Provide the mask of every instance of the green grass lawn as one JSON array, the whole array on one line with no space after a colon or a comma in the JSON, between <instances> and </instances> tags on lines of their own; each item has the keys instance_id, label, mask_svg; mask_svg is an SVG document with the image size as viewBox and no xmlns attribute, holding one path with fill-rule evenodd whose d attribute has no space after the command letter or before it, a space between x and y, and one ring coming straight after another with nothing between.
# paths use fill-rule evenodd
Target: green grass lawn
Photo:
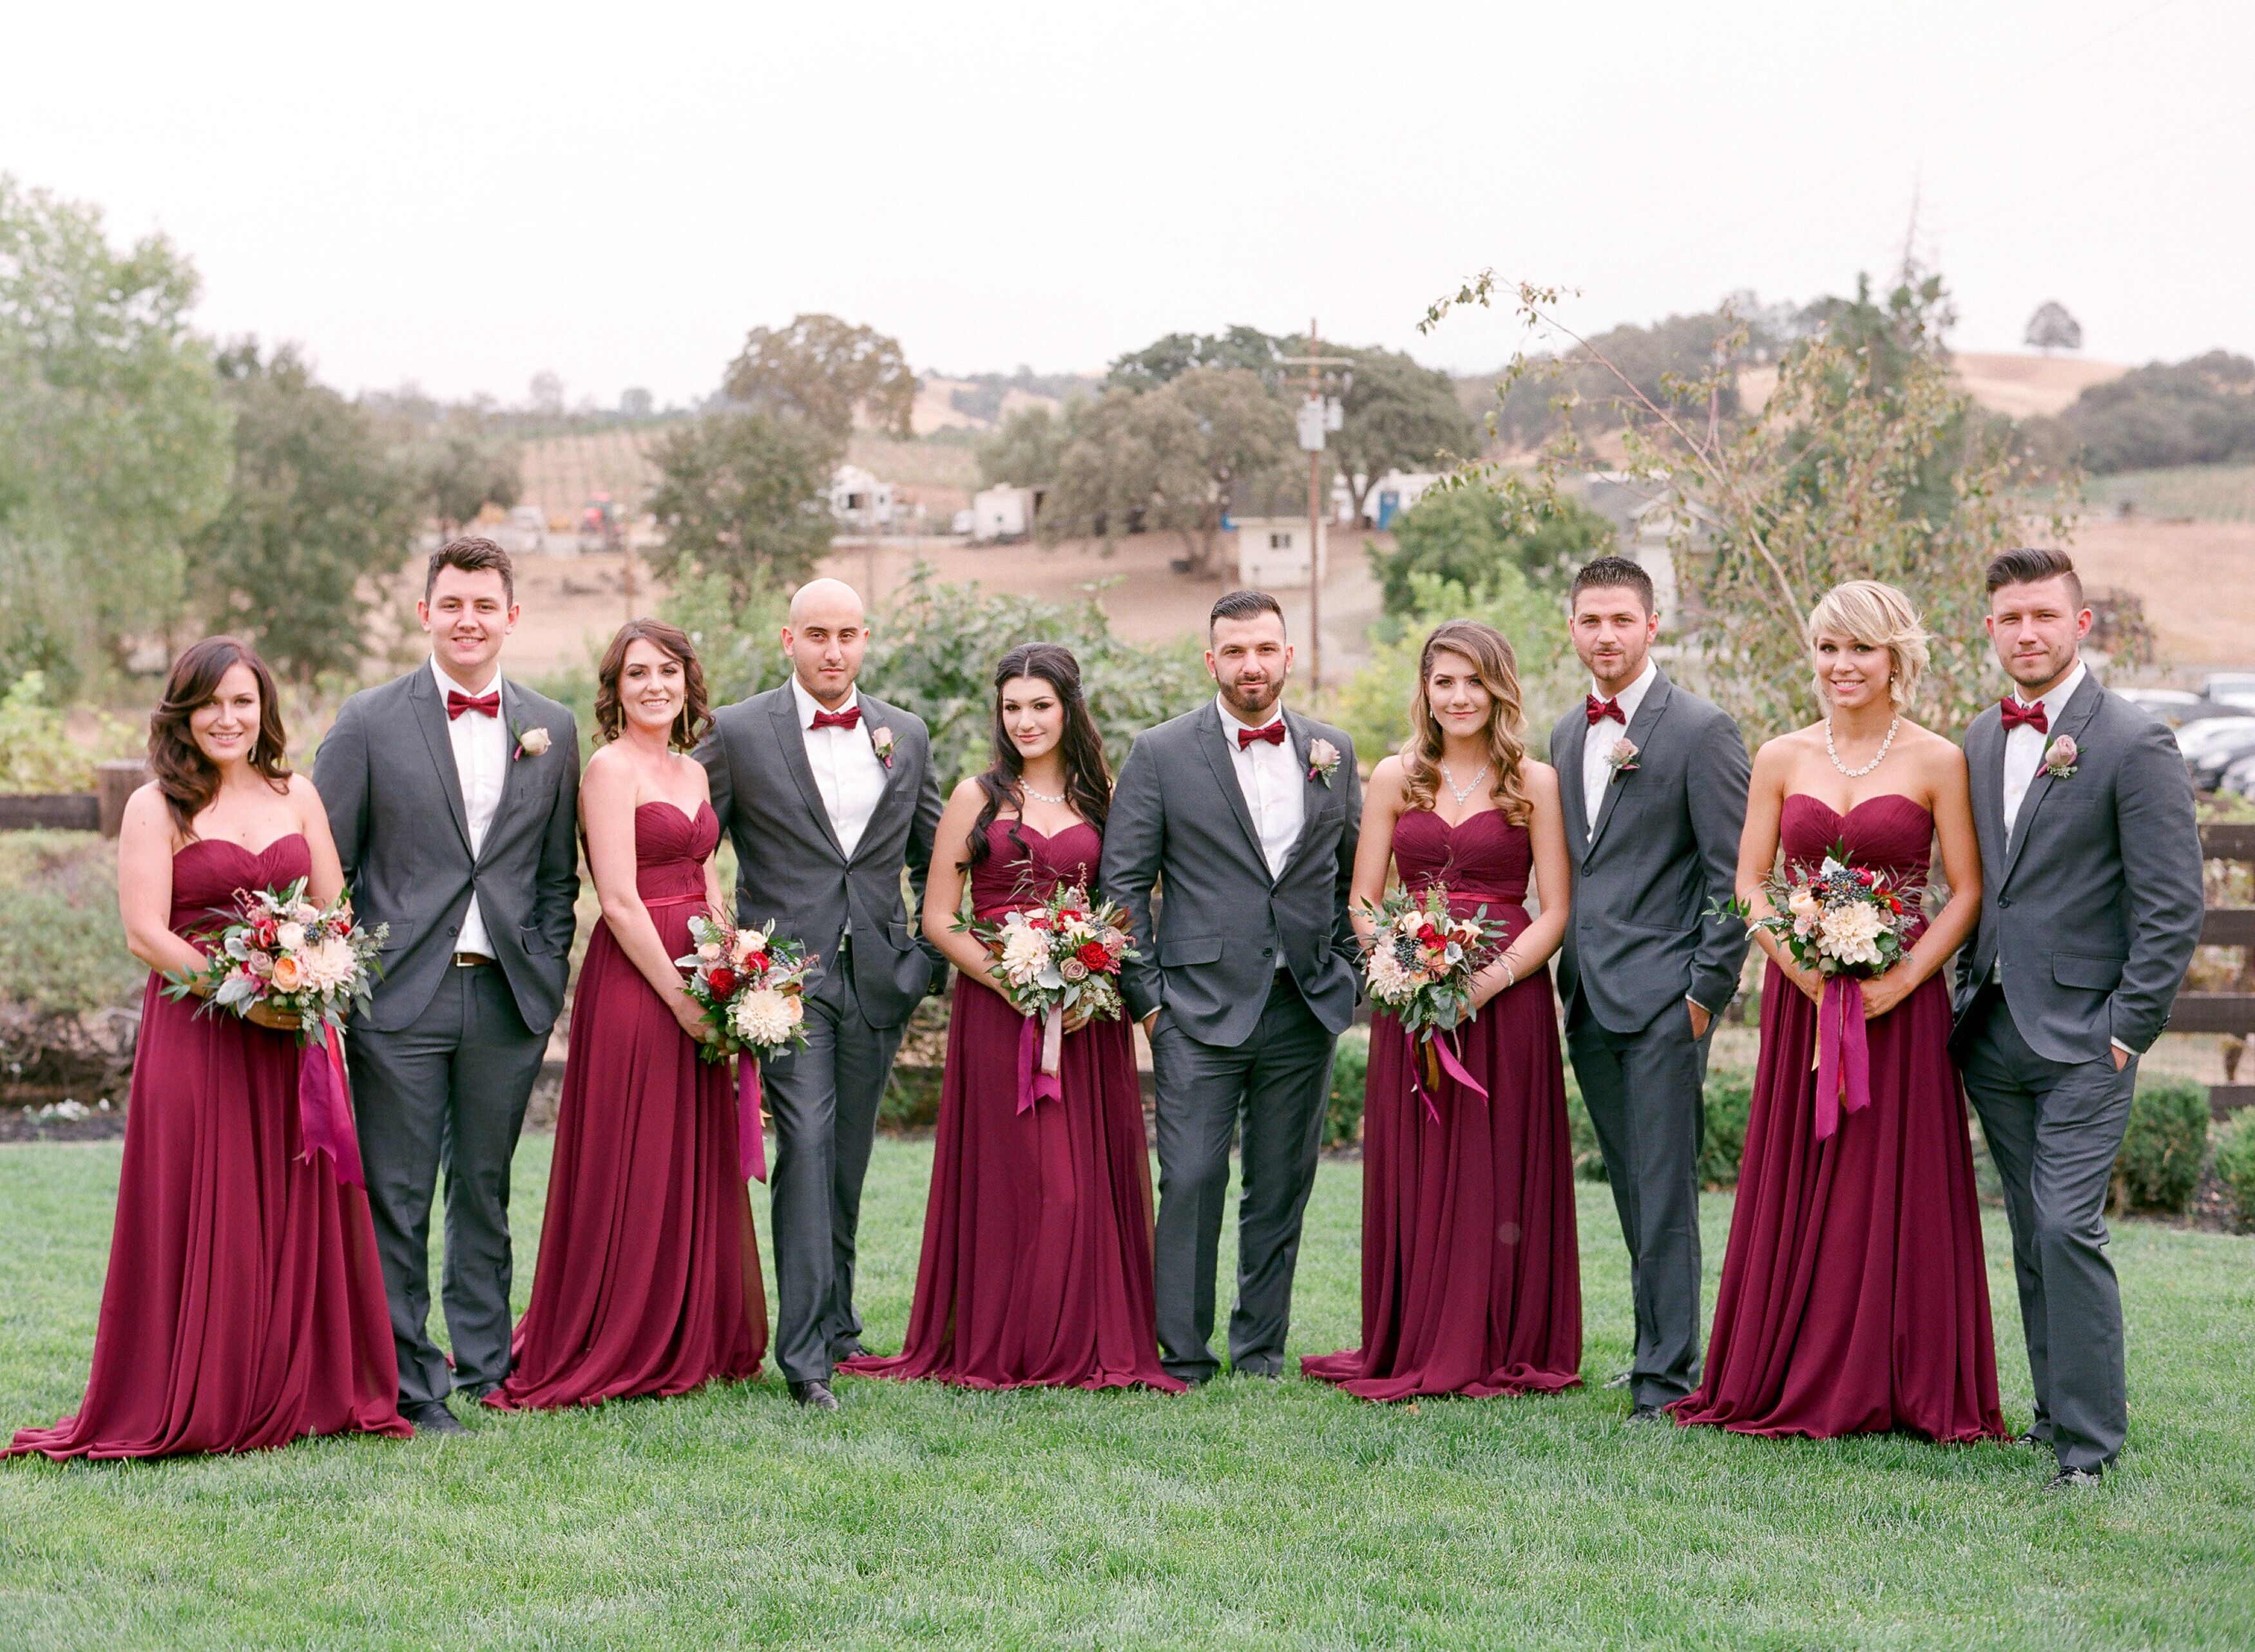
<instances>
[{"instance_id":1,"label":"green grass lawn","mask_svg":"<svg viewBox=\"0 0 2255 1652\"><path fill-rule=\"evenodd\" d=\"M1622 1428L1626 1395L1592 1388L1564 1397L1370 1406L1310 1382L1221 1380L1193 1395L956 1393L930 1386L844 1381L839 1417L804 1417L775 1380L576 1415L495 1418L451 1442L324 1440L247 1458L116 1465L0 1465L0 1647L445 1646L1741 1647L2255 1647L2255 1240L2122 1224L2114 1246L2130 1311L2132 1434L2123 1469L2098 1495L2047 1495L2048 1461L2003 1446L1952 1450L1894 1438L1814 1444ZM0 1426L46 1424L76 1403L87 1370L119 1161L114 1145L0 1148ZM906 1318L930 1149L881 1142L865 1211L864 1309L875 1346L896 1347ZM1294 1352L1330 1350L1355 1338L1359 1170L1326 1165L1315 1192L1300 1278ZM1591 1384L1625 1365L1630 1331L1624 1261L1605 1191L1584 1187L1581 1211ZM2029 1403L2000 1216L1987 1231L2008 1422L2025 1427ZM522 1260L530 1261L550 1143L530 1138L517 1160ZM1718 1196L1705 1206L1711 1293L1730 1206Z\"/></svg>"}]
</instances>

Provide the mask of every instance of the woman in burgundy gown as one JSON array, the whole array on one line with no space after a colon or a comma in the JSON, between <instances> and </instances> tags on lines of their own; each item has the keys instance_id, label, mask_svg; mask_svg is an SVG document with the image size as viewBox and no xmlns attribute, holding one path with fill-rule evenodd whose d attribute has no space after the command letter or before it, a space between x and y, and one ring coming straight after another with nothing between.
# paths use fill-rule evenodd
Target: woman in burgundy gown
<instances>
[{"instance_id":1,"label":"woman in burgundy gown","mask_svg":"<svg viewBox=\"0 0 2255 1652\"><path fill-rule=\"evenodd\" d=\"M176 662L150 729L151 781L128 801L119 842L120 902L132 952L151 967L135 1060L113 1237L89 1379L80 1409L52 1428L18 1431L8 1452L110 1459L280 1446L301 1436L358 1431L404 1438L413 1431L397 1412L397 1363L366 1195L327 1154L309 1155L299 1111L299 1044L284 1024L261 1012L256 1023L164 995L164 973L199 970L206 958L195 943L240 891L283 887L302 877L322 904L340 892L342 877L325 814L308 780L292 776L270 672L245 643L219 636L193 644Z\"/></svg>"},{"instance_id":2,"label":"woman in burgundy gown","mask_svg":"<svg viewBox=\"0 0 2255 1652\"><path fill-rule=\"evenodd\" d=\"M709 720L702 674L689 637L670 624L640 619L620 629L599 667L595 714L602 745L586 767L579 796L590 868L603 908L578 981L538 1258L530 1306L513 1335L510 1375L484 1402L501 1410L586 1405L631 1395L681 1395L713 1380L757 1377L768 1340L765 1304L728 1065L699 1060L709 1031L673 960L692 950L688 920L699 911L724 910L711 861L720 836L702 767L686 756Z\"/></svg>"},{"instance_id":3,"label":"woman in burgundy gown","mask_svg":"<svg viewBox=\"0 0 2255 1652\"><path fill-rule=\"evenodd\" d=\"M1302 1360L1303 1373L1371 1400L1555 1392L1579 1385L1581 1326L1577 1220L1556 1012L1547 964L1563 936L1570 875L1555 770L1524 756L1519 682L1508 643L1491 627L1461 620L1439 626L1426 641L1410 714L1415 732L1401 753L1379 763L1367 792L1353 885L1358 930L1370 937L1369 906L1384 892L1389 859L1409 892L1444 887L1453 912L1480 910L1507 925L1507 944L1479 971L1473 1017L1446 1038L1461 1067L1430 1083L1423 1052L1391 1014L1373 1016L1365 1114L1361 1347ZM1531 869L1540 886L1542 914L1531 920L1525 906Z\"/></svg>"},{"instance_id":4,"label":"woman in burgundy gown","mask_svg":"<svg viewBox=\"0 0 2255 1652\"><path fill-rule=\"evenodd\" d=\"M1110 788L1099 737L1088 715L1073 655L1053 643L1013 649L997 666L993 766L958 787L938 828L924 910L924 931L958 966L931 1183L907 1343L898 1357L849 1359L839 1368L851 1375L933 1379L976 1388L1048 1386L1183 1388L1158 1363L1152 1276L1152 1195L1142 1098L1126 1021L1067 1022L1061 1045L1058 1095L1033 1099L1024 1018L996 988L994 960L979 942L954 929L967 872L974 915L987 920L1042 901L1061 884L1095 888Z\"/></svg>"},{"instance_id":5,"label":"woman in burgundy gown","mask_svg":"<svg viewBox=\"0 0 2255 1652\"><path fill-rule=\"evenodd\" d=\"M1770 956L1762 994L1761 1054L1703 1385L1670 1408L1676 1422L1757 1434L1817 1437L1901 1430L1953 1443L2002 1438L1988 1288L1964 1107L1949 1053L1950 1001L1941 972L1978 914L1980 873L1965 764L1958 747L1902 718L1928 654L1917 612L1898 590L1859 580L1830 592L1812 613L1808 628L1826 720L1765 744L1755 759L1738 879L1739 895L1767 913L1761 888L1781 847L1789 864L1813 866L1844 848L1848 863L1883 873L1898 884L1923 882L1937 832L1950 898L1893 970L1861 985L1869 1080L1821 1096L1815 1070L1822 982L1760 929L1755 939Z\"/></svg>"}]
</instances>

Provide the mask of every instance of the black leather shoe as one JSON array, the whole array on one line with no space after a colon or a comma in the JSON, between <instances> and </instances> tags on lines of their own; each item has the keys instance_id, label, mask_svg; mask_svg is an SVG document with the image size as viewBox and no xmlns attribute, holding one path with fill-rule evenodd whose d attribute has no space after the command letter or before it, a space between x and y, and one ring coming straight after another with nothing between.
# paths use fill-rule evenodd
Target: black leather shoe
<instances>
[{"instance_id":1,"label":"black leather shoe","mask_svg":"<svg viewBox=\"0 0 2255 1652\"><path fill-rule=\"evenodd\" d=\"M814 1411L837 1411L840 1405L826 1381L811 1381L803 1382L794 1382L790 1385L790 1397L801 1406Z\"/></svg>"},{"instance_id":2,"label":"black leather shoe","mask_svg":"<svg viewBox=\"0 0 2255 1652\"><path fill-rule=\"evenodd\" d=\"M481 1404L490 1395L497 1391L502 1385L497 1382L481 1382L455 1389L456 1393L473 1404Z\"/></svg>"},{"instance_id":3,"label":"black leather shoe","mask_svg":"<svg viewBox=\"0 0 2255 1652\"><path fill-rule=\"evenodd\" d=\"M858 1339L850 1339L834 1346L831 1352L831 1356L833 1366L839 1364L851 1358L866 1357L868 1351Z\"/></svg>"},{"instance_id":4,"label":"black leather shoe","mask_svg":"<svg viewBox=\"0 0 2255 1652\"><path fill-rule=\"evenodd\" d=\"M1625 1370L1607 1381L1602 1385L1604 1389L1612 1390L1627 1388L1633 1381L1633 1370Z\"/></svg>"},{"instance_id":5,"label":"black leather shoe","mask_svg":"<svg viewBox=\"0 0 2255 1652\"><path fill-rule=\"evenodd\" d=\"M2047 1489L2054 1491L2076 1491L2098 1489L2103 1484L2103 1473L2097 1470L2062 1468L2048 1484Z\"/></svg>"},{"instance_id":6,"label":"black leather shoe","mask_svg":"<svg viewBox=\"0 0 2255 1652\"><path fill-rule=\"evenodd\" d=\"M1626 1420L1631 1424L1665 1424L1671 1420L1659 1403L1637 1404Z\"/></svg>"},{"instance_id":7,"label":"black leather shoe","mask_svg":"<svg viewBox=\"0 0 2255 1652\"><path fill-rule=\"evenodd\" d=\"M469 1431L453 1415L442 1401L429 1401L402 1405L400 1413L414 1428L418 1436L463 1435Z\"/></svg>"},{"instance_id":8,"label":"black leather shoe","mask_svg":"<svg viewBox=\"0 0 2255 1652\"><path fill-rule=\"evenodd\" d=\"M2008 1444L2014 1447L2033 1449L2039 1446L2048 1446L2049 1442L2039 1435L2032 1429L2013 1438Z\"/></svg>"}]
</instances>

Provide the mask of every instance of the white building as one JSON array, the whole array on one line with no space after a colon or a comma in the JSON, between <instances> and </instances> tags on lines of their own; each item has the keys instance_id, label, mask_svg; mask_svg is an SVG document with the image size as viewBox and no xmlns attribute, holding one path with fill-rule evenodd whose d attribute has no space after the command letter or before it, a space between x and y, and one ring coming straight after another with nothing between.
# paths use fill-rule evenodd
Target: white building
<instances>
[{"instance_id":1,"label":"white building","mask_svg":"<svg viewBox=\"0 0 2255 1652\"><path fill-rule=\"evenodd\" d=\"M994 543L1023 540L1031 534L1046 489L1023 487L999 486L976 492L972 500L970 534L975 543Z\"/></svg>"},{"instance_id":2,"label":"white building","mask_svg":"<svg viewBox=\"0 0 2255 1652\"><path fill-rule=\"evenodd\" d=\"M1383 531L1390 528L1394 518L1416 503L1442 480L1442 473L1403 473L1397 470L1386 473L1366 492L1363 510L1366 526Z\"/></svg>"},{"instance_id":3,"label":"white building","mask_svg":"<svg viewBox=\"0 0 2255 1652\"><path fill-rule=\"evenodd\" d=\"M833 473L828 493L832 514L841 523L863 531L876 531L893 525L895 510L892 485L859 467L845 463Z\"/></svg>"},{"instance_id":4,"label":"white building","mask_svg":"<svg viewBox=\"0 0 2255 1652\"><path fill-rule=\"evenodd\" d=\"M1245 587L1271 590L1307 588L1310 584L1311 552L1309 520L1303 515L1296 517L1265 516L1232 518L1237 538L1239 584ZM1324 578L1328 578L1328 524L1318 523L1312 547L1312 559Z\"/></svg>"}]
</instances>

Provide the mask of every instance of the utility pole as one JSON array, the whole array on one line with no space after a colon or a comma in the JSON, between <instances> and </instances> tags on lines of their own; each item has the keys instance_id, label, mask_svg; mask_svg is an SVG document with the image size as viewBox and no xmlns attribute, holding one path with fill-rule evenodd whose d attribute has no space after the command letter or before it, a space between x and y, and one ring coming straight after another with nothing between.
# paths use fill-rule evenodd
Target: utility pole
<instances>
[{"instance_id":1,"label":"utility pole","mask_svg":"<svg viewBox=\"0 0 2255 1652\"><path fill-rule=\"evenodd\" d=\"M1296 424L1298 445L1309 453L1310 595L1310 682L1311 692L1322 686L1321 586L1324 573L1322 506L1324 491L1322 474L1326 432L1341 428L1342 409L1337 398L1326 399L1323 393L1323 368L1352 366L1351 358L1321 356L1317 320L1311 316L1306 357L1282 359L1284 364L1306 367L1306 396Z\"/></svg>"}]
</instances>

